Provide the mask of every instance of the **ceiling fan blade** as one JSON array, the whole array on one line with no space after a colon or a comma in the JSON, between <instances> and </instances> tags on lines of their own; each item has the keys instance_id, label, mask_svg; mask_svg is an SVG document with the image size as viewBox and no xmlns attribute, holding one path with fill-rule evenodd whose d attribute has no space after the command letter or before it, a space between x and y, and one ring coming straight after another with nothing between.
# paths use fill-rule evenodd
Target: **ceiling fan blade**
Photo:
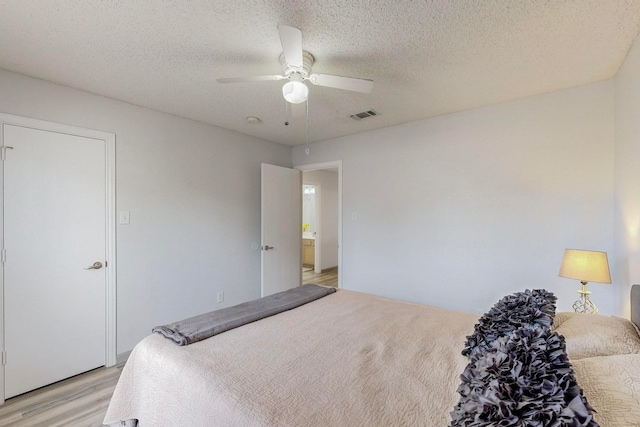
<instances>
[{"instance_id":1,"label":"ceiling fan blade","mask_svg":"<svg viewBox=\"0 0 640 427\"><path fill-rule=\"evenodd\" d=\"M278 25L281 43L283 49L285 61L294 67L303 67L302 31L297 28L284 25Z\"/></svg>"},{"instance_id":2,"label":"ceiling fan blade","mask_svg":"<svg viewBox=\"0 0 640 427\"><path fill-rule=\"evenodd\" d=\"M356 78L314 73L309 76L308 80L314 85L323 86L347 90L365 93L370 93L373 87L373 81L368 79L362 79Z\"/></svg>"},{"instance_id":3,"label":"ceiling fan blade","mask_svg":"<svg viewBox=\"0 0 640 427\"><path fill-rule=\"evenodd\" d=\"M247 82L271 81L281 80L287 78L286 76L278 75L262 75L264 76L243 77L239 77L219 78L215 80L219 83L226 83Z\"/></svg>"}]
</instances>

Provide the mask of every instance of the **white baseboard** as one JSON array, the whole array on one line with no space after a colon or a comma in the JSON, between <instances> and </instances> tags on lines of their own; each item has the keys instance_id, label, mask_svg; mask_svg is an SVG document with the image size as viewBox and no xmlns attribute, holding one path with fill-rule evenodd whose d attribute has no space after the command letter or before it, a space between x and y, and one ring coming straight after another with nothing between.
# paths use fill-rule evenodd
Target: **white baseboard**
<instances>
[{"instance_id":1,"label":"white baseboard","mask_svg":"<svg viewBox=\"0 0 640 427\"><path fill-rule=\"evenodd\" d=\"M131 350L126 352L118 354L117 353L116 360L116 364L118 364L125 363L131 353Z\"/></svg>"}]
</instances>

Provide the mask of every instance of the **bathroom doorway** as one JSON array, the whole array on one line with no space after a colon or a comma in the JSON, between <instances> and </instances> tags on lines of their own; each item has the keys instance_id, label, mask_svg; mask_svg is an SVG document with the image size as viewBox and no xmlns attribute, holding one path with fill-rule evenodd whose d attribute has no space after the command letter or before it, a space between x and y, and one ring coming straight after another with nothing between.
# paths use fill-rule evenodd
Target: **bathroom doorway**
<instances>
[{"instance_id":1,"label":"bathroom doorway","mask_svg":"<svg viewBox=\"0 0 640 427\"><path fill-rule=\"evenodd\" d=\"M341 162L333 162L328 164L316 165L307 165L298 167L303 173L302 200L303 198L302 247L303 258L302 267L303 283L314 283L322 285L339 287L341 283L340 278L341 256Z\"/></svg>"},{"instance_id":2,"label":"bathroom doorway","mask_svg":"<svg viewBox=\"0 0 640 427\"><path fill-rule=\"evenodd\" d=\"M317 273L321 272L320 264L316 258L315 242L319 226L320 213L319 208L320 184L312 184L304 180L304 172L303 179L302 200L303 206L302 211L303 215L302 224L302 235L303 241L302 254L302 261L303 273L313 271Z\"/></svg>"}]
</instances>

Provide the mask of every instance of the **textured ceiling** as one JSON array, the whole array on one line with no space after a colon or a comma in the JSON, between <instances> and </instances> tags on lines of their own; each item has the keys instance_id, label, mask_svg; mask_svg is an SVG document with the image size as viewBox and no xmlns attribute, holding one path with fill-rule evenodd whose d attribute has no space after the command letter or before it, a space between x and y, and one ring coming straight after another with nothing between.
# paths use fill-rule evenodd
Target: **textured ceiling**
<instances>
[{"instance_id":1,"label":"textured ceiling","mask_svg":"<svg viewBox=\"0 0 640 427\"><path fill-rule=\"evenodd\" d=\"M0 68L50 81L285 144L294 145L306 143L305 118L294 116L286 127L286 105L281 95L282 82L219 84L214 79L222 77L281 74L278 23L298 27L303 31L303 47L316 57L313 72L374 79L373 93L363 94L310 85L309 139L316 141L402 123L611 78L615 75L640 29L640 0L488 0L382 1L171 0L138 1L78 0L0 0ZM380 114L357 122L348 116L372 108ZM261 118L259 125L246 123L247 115Z\"/></svg>"}]
</instances>

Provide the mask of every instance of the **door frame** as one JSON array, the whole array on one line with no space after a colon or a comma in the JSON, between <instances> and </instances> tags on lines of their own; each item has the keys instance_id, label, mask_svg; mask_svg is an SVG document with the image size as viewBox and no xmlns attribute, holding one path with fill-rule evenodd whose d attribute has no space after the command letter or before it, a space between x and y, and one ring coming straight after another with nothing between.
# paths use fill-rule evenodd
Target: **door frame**
<instances>
[{"instance_id":1,"label":"door frame","mask_svg":"<svg viewBox=\"0 0 640 427\"><path fill-rule=\"evenodd\" d=\"M336 160L327 162L311 164L307 164L295 166L295 168L304 171L308 171L338 168L338 288L342 287L343 268L342 257L343 250L342 252L343 241L342 237L343 223L343 211L342 204L343 206L342 183L342 160Z\"/></svg>"},{"instance_id":2,"label":"door frame","mask_svg":"<svg viewBox=\"0 0 640 427\"><path fill-rule=\"evenodd\" d=\"M115 195L116 191L115 170L115 134L107 132L68 125L4 113L0 113L0 127L5 124L101 140L105 142L105 166L106 220L105 229L106 237L105 260L107 264L105 271L105 314L105 337L106 341L105 366L112 366L116 364L116 274L117 270L116 261L116 202ZM4 359L5 355L4 326L4 262L0 262L0 347ZM0 160L0 246L4 249L4 162ZM0 404L4 403L5 387L4 376L5 372L4 363L0 363ZM0 147L4 147L4 132L0 130Z\"/></svg>"}]
</instances>

